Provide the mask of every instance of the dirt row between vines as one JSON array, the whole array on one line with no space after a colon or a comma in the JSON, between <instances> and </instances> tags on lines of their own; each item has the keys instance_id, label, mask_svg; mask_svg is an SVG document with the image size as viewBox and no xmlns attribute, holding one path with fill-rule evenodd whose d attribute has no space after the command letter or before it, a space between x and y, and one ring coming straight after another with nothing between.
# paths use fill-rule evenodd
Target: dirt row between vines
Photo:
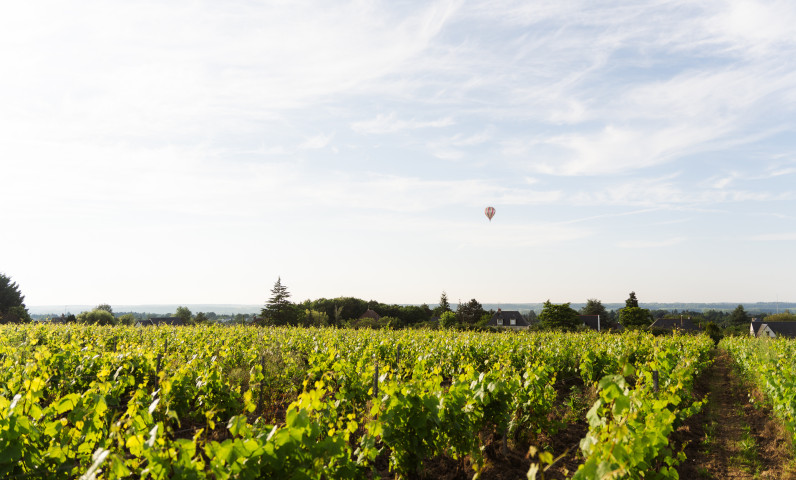
<instances>
[{"instance_id":1,"label":"dirt row between vines","mask_svg":"<svg viewBox=\"0 0 796 480\"><path fill-rule=\"evenodd\" d=\"M700 413L692 417L673 434L675 447L684 448L687 459L679 468L680 479L796 479L793 449L789 435L775 418L771 409L765 405L759 393L741 378L728 354L718 349L713 365L697 380L694 394L696 399L708 395L709 400Z\"/></svg>"}]
</instances>

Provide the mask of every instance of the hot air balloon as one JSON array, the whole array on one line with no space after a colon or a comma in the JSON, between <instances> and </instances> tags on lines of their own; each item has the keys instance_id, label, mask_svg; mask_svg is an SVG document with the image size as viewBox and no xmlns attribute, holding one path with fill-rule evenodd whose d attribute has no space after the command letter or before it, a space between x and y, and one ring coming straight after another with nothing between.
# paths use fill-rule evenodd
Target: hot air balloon
<instances>
[{"instance_id":1,"label":"hot air balloon","mask_svg":"<svg viewBox=\"0 0 796 480\"><path fill-rule=\"evenodd\" d=\"M485 212L485 214L490 221L491 223L491 220L495 213L495 208L491 207L486 207Z\"/></svg>"}]
</instances>

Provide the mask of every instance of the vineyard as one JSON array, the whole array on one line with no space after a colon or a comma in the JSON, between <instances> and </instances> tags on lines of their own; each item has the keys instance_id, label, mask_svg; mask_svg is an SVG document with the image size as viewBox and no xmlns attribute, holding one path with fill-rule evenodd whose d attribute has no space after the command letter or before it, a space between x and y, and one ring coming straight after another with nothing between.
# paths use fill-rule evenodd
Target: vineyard
<instances>
[{"instance_id":1,"label":"vineyard","mask_svg":"<svg viewBox=\"0 0 796 480\"><path fill-rule=\"evenodd\" d=\"M714 344L707 336L654 336L639 332L611 335L595 333L470 333L439 331L389 331L205 326L146 328L24 325L0 327L0 478L17 478L406 478L429 477L442 470L460 472L461 478L486 477L517 456L524 461L520 478L678 478L676 468L686 456L668 440L673 431L707 402L691 393L695 379L710 364ZM778 406L776 412L788 426L795 425L793 343L771 341L764 351L749 339L725 339L723 344ZM765 368L773 357L790 368ZM560 445L571 432L577 432L573 445Z\"/></svg>"},{"instance_id":2,"label":"vineyard","mask_svg":"<svg viewBox=\"0 0 796 480\"><path fill-rule=\"evenodd\" d=\"M730 355L743 373L766 397L770 402L776 415L785 425L792 434L796 434L796 362L796 342L790 341L768 341L760 342L750 341L746 338L729 338L722 341L721 346L728 351Z\"/></svg>"}]
</instances>

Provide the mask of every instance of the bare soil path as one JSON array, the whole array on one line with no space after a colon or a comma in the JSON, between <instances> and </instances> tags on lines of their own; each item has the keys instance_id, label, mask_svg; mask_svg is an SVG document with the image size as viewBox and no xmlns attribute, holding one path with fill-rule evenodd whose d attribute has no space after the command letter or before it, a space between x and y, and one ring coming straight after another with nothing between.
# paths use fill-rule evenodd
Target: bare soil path
<instances>
[{"instance_id":1,"label":"bare soil path","mask_svg":"<svg viewBox=\"0 0 796 480\"><path fill-rule=\"evenodd\" d=\"M686 460L679 468L680 479L796 479L796 467L793 450L788 434L775 419L770 409L765 406L757 394L749 395L754 390L733 370L733 362L726 352L718 350L713 364L699 379L695 388L695 396L709 395L709 401L700 413L691 418L674 433L675 444L685 445Z\"/></svg>"}]
</instances>

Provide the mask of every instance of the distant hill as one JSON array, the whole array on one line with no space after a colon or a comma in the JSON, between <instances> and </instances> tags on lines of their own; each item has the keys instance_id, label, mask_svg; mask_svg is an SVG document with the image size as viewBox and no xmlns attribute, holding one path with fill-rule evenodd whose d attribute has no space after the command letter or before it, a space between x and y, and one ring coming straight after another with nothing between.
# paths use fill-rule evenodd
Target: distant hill
<instances>
[{"instance_id":1,"label":"distant hill","mask_svg":"<svg viewBox=\"0 0 796 480\"><path fill-rule=\"evenodd\" d=\"M236 314L246 314L259 313L264 305L226 304L155 304L153 305L111 305L114 312L119 313L135 312L140 313L150 313L164 315L175 313L179 306L185 306L190 309L193 313L202 312L214 312L221 315ZM68 313L77 314L84 311L89 311L96 307L96 305L67 305L51 306L34 306L28 307L29 313L33 315L59 315L63 313Z\"/></svg>"},{"instance_id":2,"label":"distant hill","mask_svg":"<svg viewBox=\"0 0 796 480\"><path fill-rule=\"evenodd\" d=\"M650 303L640 302L640 307L655 310L686 310L700 312L709 310L732 311L741 303L748 313L769 313L782 312L787 309L796 312L796 302L767 302L745 303L724 302L718 303ZM219 315L259 313L264 305L230 304L156 304L154 305L112 305L114 312L119 313L132 312L165 315L175 313L178 306L186 306L193 312L214 312ZM95 305L28 306L29 312L34 315L59 315L63 313L70 313L75 314L93 309ZM500 308L504 310L515 310L525 313L532 310L538 313L542 311L543 303L484 303L483 308L487 310L496 310ZM607 310L617 310L624 307L625 303L602 303ZM577 310L583 307L586 303L571 303L571 307ZM436 307L435 303L430 305L431 309Z\"/></svg>"},{"instance_id":3,"label":"distant hill","mask_svg":"<svg viewBox=\"0 0 796 480\"><path fill-rule=\"evenodd\" d=\"M685 310L699 312L711 310L724 311L733 311L740 303L748 313L769 313L782 312L787 309L796 312L796 302L767 302L745 303L741 302L699 303L651 303L639 302L639 307L654 310L681 311ZM502 304L482 304L484 309L488 310L492 309L517 310L523 313L533 309L536 313L541 312L544 303L526 303ZM625 303L602 303L607 310L618 310L625 307ZM572 309L579 310L587 304L584 303L571 303Z\"/></svg>"}]
</instances>

